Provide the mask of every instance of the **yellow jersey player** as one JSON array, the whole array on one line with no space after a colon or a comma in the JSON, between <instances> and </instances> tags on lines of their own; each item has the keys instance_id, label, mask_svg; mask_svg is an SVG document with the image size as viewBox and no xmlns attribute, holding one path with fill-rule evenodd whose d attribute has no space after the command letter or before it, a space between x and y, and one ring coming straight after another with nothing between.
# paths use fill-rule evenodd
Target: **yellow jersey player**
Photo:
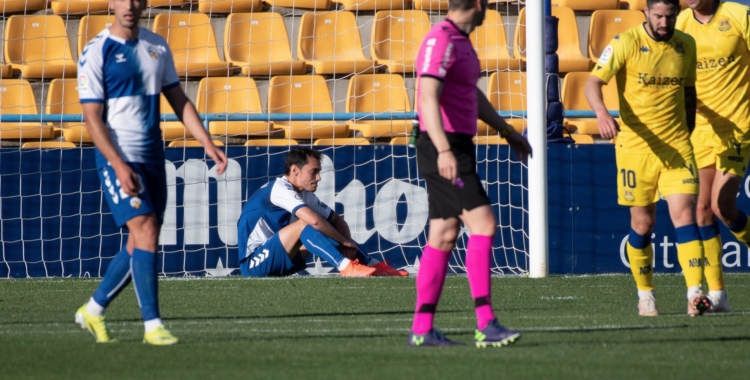
<instances>
[{"instance_id":1,"label":"yellow jersey player","mask_svg":"<svg viewBox=\"0 0 750 380\"><path fill-rule=\"evenodd\" d=\"M721 257L723 249L716 216L720 219L742 243L747 244L750 239L750 226L747 215L737 209L736 196L746 171L750 154L750 99L747 94L750 89L750 21L750 10L747 6L715 0L687 0L688 8L679 15L676 28L689 34L695 39L697 48L697 77L696 81L697 103L696 129L691 137L698 166L701 185L697 208L697 219L705 251L704 271L708 286L713 312L728 312L730 308L725 289Z\"/></svg>"},{"instance_id":2,"label":"yellow jersey player","mask_svg":"<svg viewBox=\"0 0 750 380\"><path fill-rule=\"evenodd\" d=\"M689 138L695 119L695 92L696 48L693 38L675 29L676 20L680 11L679 0L648 0L645 11L647 22L616 36L604 50L585 87L585 93L592 109L596 112L600 134L608 140L617 136L616 149L618 177L618 203L630 207L631 229L627 246L627 252L639 295L639 314L643 316L658 316L652 276L653 249L651 243L651 236L655 223L656 202L661 194L667 201L671 218L676 230L679 261L684 273L688 289L688 315L701 315L709 306L708 299L701 293L703 247L695 217L695 211L699 186L698 172ZM619 93L621 128L610 115L604 104L601 89L612 77L616 78Z\"/></svg>"}]
</instances>

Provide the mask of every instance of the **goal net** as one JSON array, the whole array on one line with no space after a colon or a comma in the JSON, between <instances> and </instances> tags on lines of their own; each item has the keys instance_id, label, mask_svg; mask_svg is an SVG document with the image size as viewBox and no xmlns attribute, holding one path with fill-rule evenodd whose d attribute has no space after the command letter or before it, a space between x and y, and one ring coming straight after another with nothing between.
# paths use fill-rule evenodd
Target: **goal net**
<instances>
[{"instance_id":1,"label":"goal net","mask_svg":"<svg viewBox=\"0 0 750 380\"><path fill-rule=\"evenodd\" d=\"M354 239L366 253L415 274L429 228L426 185L418 174L415 149L408 145L415 117L415 58L421 42L431 27L445 18L448 1L358 0L268 0L221 0L214 1L150 0L139 25L164 37L172 50L181 87L193 101L216 145L223 146L230 163L222 175L174 115L167 101L162 96L160 125L165 145L168 200L160 241L159 273L170 276L239 275L236 227L243 205L258 188L283 174L285 153L297 146L311 146L324 154L322 179L316 195L346 219ZM4 60L0 87L0 277L103 277L108 263L127 241L127 231L116 228L104 197L94 161L94 147L83 125L77 92L76 65L86 55L86 43L115 21L106 0L3 1ZM477 167L498 218L498 233L493 246L495 274L525 274L528 266L527 167L518 161L494 130L480 122L476 139ZM471 35L483 68L479 85L493 104L519 132L526 128L524 49L516 44L517 21L524 2L491 3L485 24ZM453 254L451 270L463 273L468 230L463 229ZM307 274L319 275L337 273L328 263L309 256Z\"/></svg>"}]
</instances>

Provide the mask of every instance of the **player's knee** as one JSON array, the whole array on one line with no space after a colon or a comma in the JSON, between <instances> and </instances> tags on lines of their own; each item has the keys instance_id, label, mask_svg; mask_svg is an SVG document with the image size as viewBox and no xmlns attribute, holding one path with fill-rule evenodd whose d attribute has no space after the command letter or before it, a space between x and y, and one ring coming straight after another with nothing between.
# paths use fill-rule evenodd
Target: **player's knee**
<instances>
[{"instance_id":1,"label":"player's knee","mask_svg":"<svg viewBox=\"0 0 750 380\"><path fill-rule=\"evenodd\" d=\"M441 250L446 251L452 250L456 243L458 234L458 231L453 231L452 229L444 231L436 236L434 237L437 238L430 241L430 245L437 249Z\"/></svg>"},{"instance_id":2,"label":"player's knee","mask_svg":"<svg viewBox=\"0 0 750 380\"><path fill-rule=\"evenodd\" d=\"M714 223L716 217L714 212L712 206L704 202L698 202L696 206L696 219L699 225L704 226L709 225Z\"/></svg>"},{"instance_id":3,"label":"player's knee","mask_svg":"<svg viewBox=\"0 0 750 380\"><path fill-rule=\"evenodd\" d=\"M136 246L144 247L145 246L155 246L158 241L159 233L159 227L154 218L148 218L144 223L140 224L136 230L131 229L130 233L134 234Z\"/></svg>"},{"instance_id":4,"label":"player's knee","mask_svg":"<svg viewBox=\"0 0 750 380\"><path fill-rule=\"evenodd\" d=\"M646 236L651 234L655 225L655 219L650 216L642 216L640 217L636 217L631 220L631 227L634 231L640 235Z\"/></svg>"}]
</instances>

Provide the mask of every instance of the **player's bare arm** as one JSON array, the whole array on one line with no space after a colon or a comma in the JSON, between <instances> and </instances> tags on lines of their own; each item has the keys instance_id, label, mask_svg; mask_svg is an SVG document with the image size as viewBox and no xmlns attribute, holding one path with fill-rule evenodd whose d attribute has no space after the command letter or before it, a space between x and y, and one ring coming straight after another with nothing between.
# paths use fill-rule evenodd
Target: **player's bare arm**
<instances>
[{"instance_id":1,"label":"player's bare arm","mask_svg":"<svg viewBox=\"0 0 750 380\"><path fill-rule=\"evenodd\" d=\"M501 136L507 140L509 144L514 150L517 156L520 160L525 161L532 154L532 150L526 138L514 130L495 110L483 92L477 88L478 108L478 118L499 132Z\"/></svg>"},{"instance_id":2,"label":"player's bare arm","mask_svg":"<svg viewBox=\"0 0 750 380\"><path fill-rule=\"evenodd\" d=\"M424 76L419 78L420 94L420 107L422 119L428 134L438 152L438 169L442 177L449 180L454 184L457 177L457 162L453 154L450 149L450 145L445 134L443 126L439 103L439 99L442 92L443 84L440 80L433 78Z\"/></svg>"},{"instance_id":3,"label":"player's bare arm","mask_svg":"<svg viewBox=\"0 0 750 380\"><path fill-rule=\"evenodd\" d=\"M585 95L592 109L596 114L599 131L602 138L607 139L615 138L620 128L616 121L610 114L604 103L602 90L602 86L606 83L601 79L592 75L587 81L584 90Z\"/></svg>"},{"instance_id":4,"label":"player's bare arm","mask_svg":"<svg viewBox=\"0 0 750 380\"><path fill-rule=\"evenodd\" d=\"M136 174L132 169L122 158L112 143L102 118L104 107L103 103L90 102L82 104L83 112L85 121L85 126L92 140L97 148L110 164L115 171L117 178L120 182L121 189L130 196L137 196L140 190Z\"/></svg>"},{"instance_id":5,"label":"player's bare arm","mask_svg":"<svg viewBox=\"0 0 750 380\"><path fill-rule=\"evenodd\" d=\"M303 207L296 211L295 216L325 235L333 239L345 247L355 249L357 248L357 244L349 238L347 238L340 233L335 227L324 218L309 207Z\"/></svg>"},{"instance_id":6,"label":"player's bare arm","mask_svg":"<svg viewBox=\"0 0 750 380\"><path fill-rule=\"evenodd\" d=\"M217 174L222 174L226 168L227 162L226 155L214 145L204 127L194 106L189 100L179 85L163 91L166 98L174 110L176 115L185 126L190 133L202 144L208 156L215 161L218 166Z\"/></svg>"},{"instance_id":7,"label":"player's bare arm","mask_svg":"<svg viewBox=\"0 0 750 380\"><path fill-rule=\"evenodd\" d=\"M696 87L685 87L684 89L686 116L687 125L688 129L691 133L695 128L696 117L697 99Z\"/></svg>"}]
</instances>

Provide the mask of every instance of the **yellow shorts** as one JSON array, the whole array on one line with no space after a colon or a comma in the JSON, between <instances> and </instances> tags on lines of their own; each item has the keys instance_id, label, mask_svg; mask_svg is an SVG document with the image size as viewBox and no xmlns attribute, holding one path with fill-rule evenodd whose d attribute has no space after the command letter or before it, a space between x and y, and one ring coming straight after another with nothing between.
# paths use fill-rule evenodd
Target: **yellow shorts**
<instances>
[{"instance_id":1,"label":"yellow shorts","mask_svg":"<svg viewBox=\"0 0 750 380\"><path fill-rule=\"evenodd\" d=\"M677 153L667 159L660 157L655 154L636 154L626 153L617 148L616 155L618 174L617 180L618 192L618 204L625 206L647 206L656 202L660 199L659 195L666 197L673 194L692 194L697 195L699 191L698 167L692 153L684 156Z\"/></svg>"},{"instance_id":2,"label":"yellow shorts","mask_svg":"<svg viewBox=\"0 0 750 380\"><path fill-rule=\"evenodd\" d=\"M744 177L750 157L750 140L739 140L734 136L727 138L722 138L711 130L705 130L702 129L694 131L691 135L691 139L698 168L714 167L718 170L728 173L734 174L740 177Z\"/></svg>"}]
</instances>

